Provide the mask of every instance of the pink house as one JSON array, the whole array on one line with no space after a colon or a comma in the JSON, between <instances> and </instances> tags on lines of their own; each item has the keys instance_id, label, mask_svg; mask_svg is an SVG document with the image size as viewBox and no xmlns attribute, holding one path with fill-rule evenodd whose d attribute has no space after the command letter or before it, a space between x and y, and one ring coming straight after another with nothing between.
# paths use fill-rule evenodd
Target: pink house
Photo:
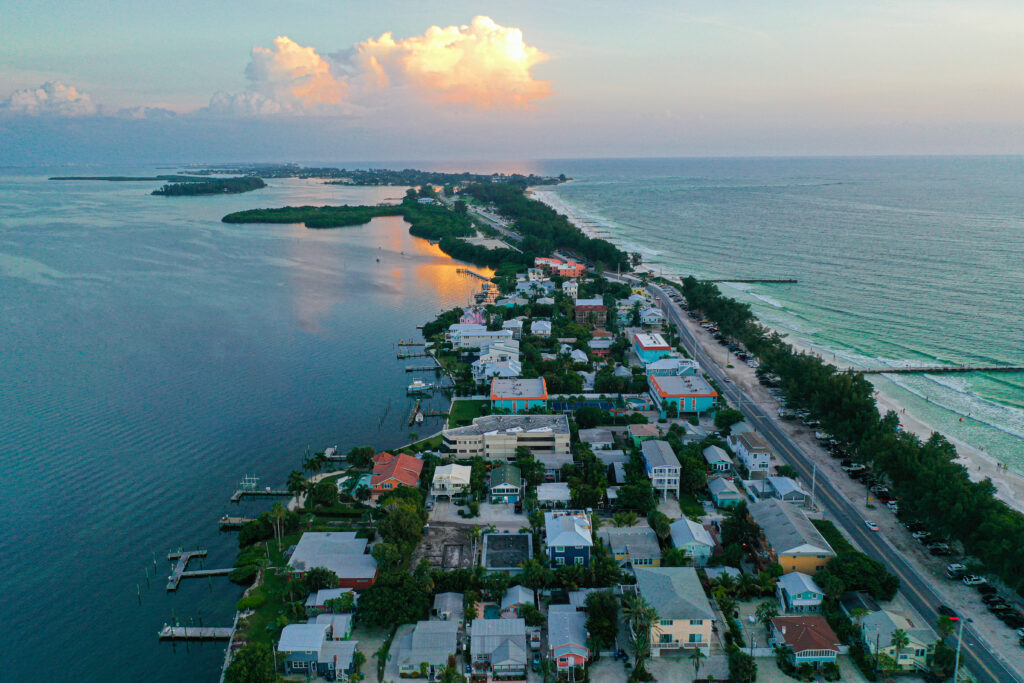
<instances>
[{"instance_id":1,"label":"pink house","mask_svg":"<svg viewBox=\"0 0 1024 683\"><path fill-rule=\"evenodd\" d=\"M573 605L550 605L548 616L548 631L549 657L555 661L558 671L566 671L573 667L585 667L589 659L589 650L587 646L586 616Z\"/></svg>"}]
</instances>

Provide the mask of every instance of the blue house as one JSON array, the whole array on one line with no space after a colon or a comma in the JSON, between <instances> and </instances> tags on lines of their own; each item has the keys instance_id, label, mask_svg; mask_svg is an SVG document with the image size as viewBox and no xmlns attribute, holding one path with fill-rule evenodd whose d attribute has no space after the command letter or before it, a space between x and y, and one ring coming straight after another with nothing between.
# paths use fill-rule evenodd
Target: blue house
<instances>
[{"instance_id":1,"label":"blue house","mask_svg":"<svg viewBox=\"0 0 1024 683\"><path fill-rule=\"evenodd\" d=\"M277 653L284 655L284 667L286 675L302 675L335 678L343 674L354 673L353 657L359 642L355 641L335 639L331 622L292 624L283 628L277 647Z\"/></svg>"},{"instance_id":2,"label":"blue house","mask_svg":"<svg viewBox=\"0 0 1024 683\"><path fill-rule=\"evenodd\" d=\"M591 547L593 546L591 521L585 512L576 510L561 510L545 512L545 529L546 543L550 564L554 567L569 565L581 565L589 568Z\"/></svg>"},{"instance_id":3,"label":"blue house","mask_svg":"<svg viewBox=\"0 0 1024 683\"><path fill-rule=\"evenodd\" d=\"M689 413L694 414L704 413L716 406L718 394L705 379L699 376L660 376L650 375L648 381L651 395L659 405L661 414L664 418L673 409L679 414Z\"/></svg>"},{"instance_id":4,"label":"blue house","mask_svg":"<svg viewBox=\"0 0 1024 683\"><path fill-rule=\"evenodd\" d=\"M720 508L730 508L738 505L746 500L746 496L742 494L732 481L723 477L717 477L712 479L708 480L708 487L715 505Z\"/></svg>"},{"instance_id":5,"label":"blue house","mask_svg":"<svg viewBox=\"0 0 1024 683\"><path fill-rule=\"evenodd\" d=\"M492 410L502 410L512 413L525 412L533 408L547 408L548 395L544 378L527 379L519 378L496 378L492 380L490 397Z\"/></svg>"},{"instance_id":6,"label":"blue house","mask_svg":"<svg viewBox=\"0 0 1024 683\"><path fill-rule=\"evenodd\" d=\"M791 572L779 577L777 585L777 595L786 613L797 613L818 612L824 598L824 593L811 576L798 572Z\"/></svg>"},{"instance_id":7,"label":"blue house","mask_svg":"<svg viewBox=\"0 0 1024 683\"><path fill-rule=\"evenodd\" d=\"M489 479L490 499L491 503L515 503L521 501L522 489L522 479L520 469L513 465L505 463L500 465L491 471Z\"/></svg>"},{"instance_id":8,"label":"blue house","mask_svg":"<svg viewBox=\"0 0 1024 683\"><path fill-rule=\"evenodd\" d=\"M633 342L634 349L638 357L645 365L666 357L670 356L672 352L671 348L665 340L660 334L649 334L639 333L634 335Z\"/></svg>"}]
</instances>

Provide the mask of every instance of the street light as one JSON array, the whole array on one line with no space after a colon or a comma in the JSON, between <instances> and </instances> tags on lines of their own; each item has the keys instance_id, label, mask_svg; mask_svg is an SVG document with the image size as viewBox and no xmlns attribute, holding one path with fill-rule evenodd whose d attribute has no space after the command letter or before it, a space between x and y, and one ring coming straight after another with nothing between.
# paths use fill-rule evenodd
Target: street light
<instances>
[{"instance_id":1,"label":"street light","mask_svg":"<svg viewBox=\"0 0 1024 683\"><path fill-rule=\"evenodd\" d=\"M955 659L953 679L954 683L958 680L958 673L961 649L964 624L965 621L971 622L974 620L964 617L958 617L959 625L956 651L955 655Z\"/></svg>"}]
</instances>

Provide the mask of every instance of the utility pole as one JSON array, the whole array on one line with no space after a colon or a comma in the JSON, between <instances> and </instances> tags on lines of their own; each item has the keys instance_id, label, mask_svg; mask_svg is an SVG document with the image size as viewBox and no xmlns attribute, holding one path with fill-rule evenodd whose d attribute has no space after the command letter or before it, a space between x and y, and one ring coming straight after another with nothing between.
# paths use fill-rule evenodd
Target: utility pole
<instances>
[{"instance_id":1,"label":"utility pole","mask_svg":"<svg viewBox=\"0 0 1024 683\"><path fill-rule=\"evenodd\" d=\"M815 502L816 474L816 466L817 468L816 461L813 464L812 479L812 483L811 500L812 508L816 509Z\"/></svg>"},{"instance_id":2,"label":"utility pole","mask_svg":"<svg viewBox=\"0 0 1024 683\"><path fill-rule=\"evenodd\" d=\"M963 617L959 617L959 625L956 651L955 654L955 659L953 679L953 683L957 683L961 649L964 624L964 621L971 621Z\"/></svg>"}]
</instances>

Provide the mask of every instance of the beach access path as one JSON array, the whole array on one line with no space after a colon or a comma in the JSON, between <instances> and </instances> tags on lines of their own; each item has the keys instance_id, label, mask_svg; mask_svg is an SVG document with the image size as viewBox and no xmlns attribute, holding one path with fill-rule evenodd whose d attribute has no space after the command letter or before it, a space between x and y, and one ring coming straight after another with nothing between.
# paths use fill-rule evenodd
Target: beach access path
<instances>
[{"instance_id":1,"label":"beach access path","mask_svg":"<svg viewBox=\"0 0 1024 683\"><path fill-rule=\"evenodd\" d=\"M657 285L649 285L649 290L661 298L669 319L679 327L683 344L710 377L718 382L725 397L745 414L749 423L769 441L778 464L793 464L801 473L801 479L808 488L814 480L815 501L859 549L883 563L900 578L902 592L912 606L932 625L938 621L937 606L944 604L972 617L975 621L964 629L962 661L981 683L1024 680L1024 666L1014 632L988 613L976 592L942 576L945 560L926 555L890 512L880 507L868 508L864 487L852 480L838 468L838 462L817 443L811 430L778 417L778 403L759 383L752 369L740 362L733 368L725 368L726 349L668 298L664 289ZM879 532L866 531L864 519L876 521L881 528ZM952 636L947 642L956 647Z\"/></svg>"}]
</instances>

